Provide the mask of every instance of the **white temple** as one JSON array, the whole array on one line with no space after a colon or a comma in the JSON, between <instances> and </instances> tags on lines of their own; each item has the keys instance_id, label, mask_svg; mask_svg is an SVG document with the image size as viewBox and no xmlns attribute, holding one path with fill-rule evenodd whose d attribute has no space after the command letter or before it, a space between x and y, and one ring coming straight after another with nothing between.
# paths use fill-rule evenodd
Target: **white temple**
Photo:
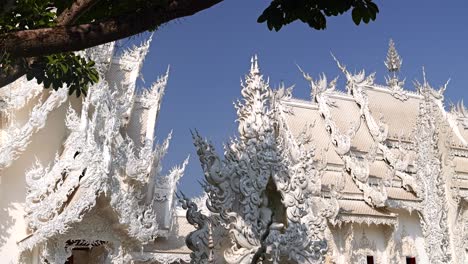
<instances>
[{"instance_id":1,"label":"white temple","mask_svg":"<svg viewBox=\"0 0 468 264\"><path fill-rule=\"evenodd\" d=\"M236 103L239 136L226 145L223 159L218 155L211 144L195 132L193 137L206 180L203 187L208 196L207 205L208 213L200 212L198 205L185 198L181 200L187 211L187 219L198 229L188 235L187 244L192 251L192 263L228 263L232 264L271 263L468 263L468 116L462 103L446 112L443 97L446 86L436 90L424 79L422 83L415 82L416 92L405 91L403 82L398 77L401 60L391 41L386 63L389 73L386 86L374 83L374 74L367 75L364 71L352 75L342 63L335 59L346 80L345 93L336 89L336 78L330 81L323 75L316 79L302 72L311 89L311 100L307 101L291 98L291 89L272 90L260 72L257 57L253 59L250 71L242 85L243 101Z\"/></svg>"},{"instance_id":2,"label":"white temple","mask_svg":"<svg viewBox=\"0 0 468 264\"><path fill-rule=\"evenodd\" d=\"M137 89L135 84L149 46L149 42L115 56L114 43L87 50L84 54L95 61L101 76L100 82L91 87L86 97L77 98L70 96L66 87L54 91L46 90L34 80L28 81L23 78L0 90L0 255L0 263L54 263L58 264L119 263L169 263L190 261L184 237L191 229L183 215L175 209L175 194L177 182L183 173L187 160L180 166L174 167L167 176L161 173L161 160L168 149L170 136L160 145L155 144L155 125L168 78L168 72L148 89Z\"/></svg>"},{"instance_id":3,"label":"white temple","mask_svg":"<svg viewBox=\"0 0 468 264\"><path fill-rule=\"evenodd\" d=\"M203 185L207 197L194 202L185 197L179 198L185 211L176 206L177 182L183 173L187 160L166 174L162 174L161 161L169 146L170 135L162 144L155 144L155 126L168 77L168 72L147 89L136 89L136 84L149 42L117 56L112 43L85 51L85 55L96 61L102 79L90 89L86 97L69 97L66 86L54 92L23 78L0 90L0 263L48 263L52 264L117 263L227 263L231 264L270 263L457 263L468 263L468 115L462 103L446 111L443 94L447 85L439 89L432 88L425 78L422 83L416 82L415 93L404 89L405 83L398 77L401 61L392 41L385 63L389 71L385 85L375 84L374 74L367 75L364 71L354 74L335 59L346 80L343 91L338 90L336 79L330 81L323 75L316 79L301 71L311 89L311 99L306 101L291 98L291 87L273 90L261 74L257 59L253 58L250 70L241 86L243 100L236 103L238 119L238 136L226 145L223 159L218 155L211 144L194 131L193 138L206 180Z\"/></svg>"}]
</instances>

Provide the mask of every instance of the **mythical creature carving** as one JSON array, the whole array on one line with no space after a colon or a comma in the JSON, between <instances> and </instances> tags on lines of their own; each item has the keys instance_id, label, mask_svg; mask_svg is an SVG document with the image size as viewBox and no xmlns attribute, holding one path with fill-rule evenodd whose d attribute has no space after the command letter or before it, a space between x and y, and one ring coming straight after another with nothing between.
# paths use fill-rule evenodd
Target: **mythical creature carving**
<instances>
[{"instance_id":1,"label":"mythical creature carving","mask_svg":"<svg viewBox=\"0 0 468 264\"><path fill-rule=\"evenodd\" d=\"M463 127L464 129L468 129L468 115L465 108L463 100L461 100L457 105L453 107L451 113L455 115L457 119L458 123L460 123Z\"/></svg>"},{"instance_id":2,"label":"mythical creature carving","mask_svg":"<svg viewBox=\"0 0 468 264\"><path fill-rule=\"evenodd\" d=\"M365 201L373 206L380 207L384 206L387 198L385 187L382 185L378 188L368 185L369 169L369 165L375 158L375 153L369 153L368 157L359 158L353 155L350 150L351 146L351 141L359 129L360 125L354 126L352 125L348 131L344 134L340 133L332 117L330 108L335 105L328 96L335 90L336 82L335 78L329 85L325 76L323 75L315 82L310 75L302 72L304 77L310 84L313 98L318 105L321 114L325 121L327 130L330 134L336 153L344 160L346 169L351 175L358 188L364 192ZM365 117L369 118L370 113L366 116L365 112L361 106L367 102L366 98L363 94L360 84L370 85L373 81L373 77L364 78L364 72L358 76L354 76L346 71L347 76L349 76L348 85L350 90L356 101L361 107L361 111ZM386 138L387 127L382 125L379 129L377 142L380 142L381 138ZM345 70L345 68L339 64L340 68Z\"/></svg>"}]
</instances>

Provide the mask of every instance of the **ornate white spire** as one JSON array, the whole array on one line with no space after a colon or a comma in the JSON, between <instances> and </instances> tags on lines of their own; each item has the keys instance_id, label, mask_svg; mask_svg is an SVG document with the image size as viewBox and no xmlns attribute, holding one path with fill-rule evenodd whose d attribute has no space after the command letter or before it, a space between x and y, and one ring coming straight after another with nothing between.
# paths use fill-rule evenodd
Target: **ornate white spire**
<instances>
[{"instance_id":1,"label":"ornate white spire","mask_svg":"<svg viewBox=\"0 0 468 264\"><path fill-rule=\"evenodd\" d=\"M395 47L395 45L392 39L390 39L389 44L389 48L387 54L386 61L384 62L389 72L394 73L394 74L400 70L402 64L402 60L397 51Z\"/></svg>"},{"instance_id":2,"label":"ornate white spire","mask_svg":"<svg viewBox=\"0 0 468 264\"><path fill-rule=\"evenodd\" d=\"M281 100L288 97L289 92L284 90L274 91L264 79L259 70L256 55L251 60L251 69L242 85L243 100L236 104L239 126L239 138L233 140L227 145L223 159L216 154L212 145L195 132L193 136L206 181L203 187L208 196L207 205L211 215L202 215L193 204L185 199L181 202L187 210L187 220L198 229L187 236L187 245L192 251L192 263L208 263L211 255L223 257L222 263L256 263L254 259L267 258L273 263L278 263L287 258L292 263L320 263L327 249L327 243L324 236L327 220L333 221L339 209L337 202L332 205L320 197L321 184L320 169L315 162L314 147L306 145L303 140L295 140L284 118L285 109L281 104ZM211 240L226 247L211 249Z\"/></svg>"},{"instance_id":3,"label":"ornate white spire","mask_svg":"<svg viewBox=\"0 0 468 264\"><path fill-rule=\"evenodd\" d=\"M397 74L401 68L402 60L397 51L394 43L392 39L389 40L389 46L386 58L385 64L388 70L391 75L386 77L386 82L394 97L402 101L408 100L407 92L403 89L404 83L404 79L402 82L399 78Z\"/></svg>"}]
</instances>

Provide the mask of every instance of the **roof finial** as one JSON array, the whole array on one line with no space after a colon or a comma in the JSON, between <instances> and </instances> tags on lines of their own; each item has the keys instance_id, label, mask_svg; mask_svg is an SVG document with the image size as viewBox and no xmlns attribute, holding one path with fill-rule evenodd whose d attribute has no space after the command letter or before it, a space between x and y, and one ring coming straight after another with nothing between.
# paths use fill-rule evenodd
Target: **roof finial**
<instances>
[{"instance_id":1,"label":"roof finial","mask_svg":"<svg viewBox=\"0 0 468 264\"><path fill-rule=\"evenodd\" d=\"M250 69L251 74L259 74L260 72L258 65L258 60L257 55L254 55L251 59L251 71Z\"/></svg>"},{"instance_id":2,"label":"roof finial","mask_svg":"<svg viewBox=\"0 0 468 264\"><path fill-rule=\"evenodd\" d=\"M385 62L384 63L389 71L392 75L386 77L386 81L389 89L393 91L392 94L401 100L406 100L407 96L403 89L404 84L404 80L400 80L397 74L400 71L402 63L402 60L397 51L394 43L391 38L389 41L389 46Z\"/></svg>"},{"instance_id":3,"label":"roof finial","mask_svg":"<svg viewBox=\"0 0 468 264\"><path fill-rule=\"evenodd\" d=\"M400 69L402 64L402 60L397 51L395 47L395 45L392 39L390 39L389 44L389 46L387 54L386 61L384 62L389 72L393 73L395 77L395 75Z\"/></svg>"}]
</instances>

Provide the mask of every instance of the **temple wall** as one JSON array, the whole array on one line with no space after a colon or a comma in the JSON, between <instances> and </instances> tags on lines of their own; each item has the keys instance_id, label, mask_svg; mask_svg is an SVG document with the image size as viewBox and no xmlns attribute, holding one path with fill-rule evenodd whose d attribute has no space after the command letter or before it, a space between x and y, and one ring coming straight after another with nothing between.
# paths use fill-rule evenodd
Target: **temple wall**
<instances>
[{"instance_id":1,"label":"temple wall","mask_svg":"<svg viewBox=\"0 0 468 264\"><path fill-rule=\"evenodd\" d=\"M381 226L361 224L362 225L354 225L354 236L352 254L358 253L359 249L368 250L372 250L373 254L369 252L365 255L372 255L374 258L375 263L387 263L386 245L385 234L385 230ZM370 245L369 247L364 246L366 237L369 239Z\"/></svg>"},{"instance_id":2,"label":"temple wall","mask_svg":"<svg viewBox=\"0 0 468 264\"><path fill-rule=\"evenodd\" d=\"M42 165L46 166L52 163L57 150L61 150L66 131L64 122L66 110L68 106L68 102L66 102L57 109L51 112L48 116L45 127L32 135L31 142L27 147L25 151L20 154L18 159L13 161L12 165L1 171L0 184L0 257L1 263L17 263L19 251L17 243L28 235L27 224L24 219L25 211L26 185L25 174L33 165L37 159ZM24 125L29 118L29 114L34 106L38 103L38 99L34 99L15 113L15 119L20 127ZM45 90L43 96L46 97L49 92Z\"/></svg>"},{"instance_id":3,"label":"temple wall","mask_svg":"<svg viewBox=\"0 0 468 264\"><path fill-rule=\"evenodd\" d=\"M385 235L384 236L385 229L381 226L362 224L344 224L340 227L335 227L331 229L333 235L335 247L334 260L336 264L356 263L362 258L368 256L373 256L375 263L388 263L387 259Z\"/></svg>"},{"instance_id":4,"label":"temple wall","mask_svg":"<svg viewBox=\"0 0 468 264\"><path fill-rule=\"evenodd\" d=\"M329 245L333 252L333 258L336 264L357 263L363 257L370 256L374 256L374 263L406 263L406 257L416 257L416 263L430 263L424 247L424 240L419 222L419 218L416 212L409 213L408 211L400 210L394 210L398 215L398 224L395 229L391 226L386 225L348 224L343 224L340 226L330 227L333 236L333 240Z\"/></svg>"}]
</instances>

